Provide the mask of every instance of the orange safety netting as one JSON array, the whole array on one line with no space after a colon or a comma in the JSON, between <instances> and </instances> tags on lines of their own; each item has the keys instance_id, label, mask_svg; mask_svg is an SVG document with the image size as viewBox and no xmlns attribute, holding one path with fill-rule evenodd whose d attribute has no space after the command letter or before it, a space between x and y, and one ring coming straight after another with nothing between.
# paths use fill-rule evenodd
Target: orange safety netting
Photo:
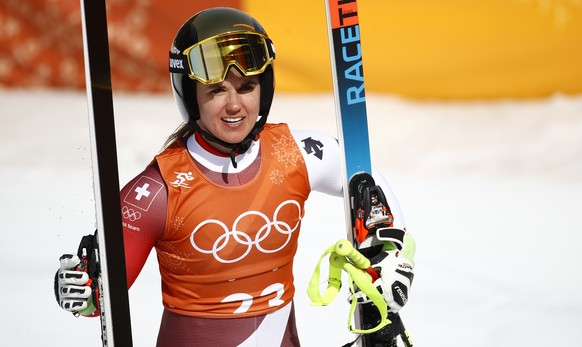
<instances>
[{"instance_id":1,"label":"orange safety netting","mask_svg":"<svg viewBox=\"0 0 582 347\"><path fill-rule=\"evenodd\" d=\"M0 4L0 87L47 87L80 89L85 88L83 53L82 30L79 1L63 0L3 0ZM107 2L108 25L112 79L112 84L115 91L169 91L168 52L175 33L183 22L193 14L206 7L213 2L170 0L157 1L118 0ZM240 7L240 1L214 1L218 6Z\"/></svg>"}]
</instances>

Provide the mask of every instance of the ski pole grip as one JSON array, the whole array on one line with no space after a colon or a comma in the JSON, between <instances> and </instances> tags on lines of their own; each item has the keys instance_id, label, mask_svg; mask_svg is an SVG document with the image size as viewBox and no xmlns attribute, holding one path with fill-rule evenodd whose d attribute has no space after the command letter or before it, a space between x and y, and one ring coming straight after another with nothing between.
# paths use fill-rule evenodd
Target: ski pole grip
<instances>
[{"instance_id":1,"label":"ski pole grip","mask_svg":"<svg viewBox=\"0 0 582 347\"><path fill-rule=\"evenodd\" d=\"M348 240L341 240L336 243L335 248L335 252L339 255L347 257L351 262L359 268L365 270L371 266L370 260L364 256L357 250L353 246Z\"/></svg>"}]
</instances>

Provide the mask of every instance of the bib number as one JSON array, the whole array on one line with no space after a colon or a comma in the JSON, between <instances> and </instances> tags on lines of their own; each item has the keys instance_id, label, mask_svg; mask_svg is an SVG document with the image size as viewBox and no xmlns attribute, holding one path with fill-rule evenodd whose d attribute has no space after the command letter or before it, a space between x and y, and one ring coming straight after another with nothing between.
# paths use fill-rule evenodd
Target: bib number
<instances>
[{"instance_id":1,"label":"bib number","mask_svg":"<svg viewBox=\"0 0 582 347\"><path fill-rule=\"evenodd\" d=\"M253 297L246 293L234 293L224 298L221 302L225 303L230 302L241 301L241 305L232 313L236 314L240 314L248 312L253 303ZM260 297L264 297L275 293L275 297L269 300L268 303L269 307L274 307L282 305L284 302L281 298L285 292L283 284L279 283L274 283L265 288L261 293Z\"/></svg>"}]
</instances>

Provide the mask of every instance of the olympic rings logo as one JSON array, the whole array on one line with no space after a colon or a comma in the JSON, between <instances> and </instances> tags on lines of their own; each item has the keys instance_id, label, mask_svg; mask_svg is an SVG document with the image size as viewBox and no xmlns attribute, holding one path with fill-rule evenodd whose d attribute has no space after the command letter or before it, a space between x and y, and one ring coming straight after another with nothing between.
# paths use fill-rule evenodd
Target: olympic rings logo
<instances>
[{"instance_id":1,"label":"olympic rings logo","mask_svg":"<svg viewBox=\"0 0 582 347\"><path fill-rule=\"evenodd\" d=\"M190 241L193 248L202 253L207 254L212 254L215 259L222 263L235 263L245 258L251 251L253 246L261 252L266 254L275 253L283 249L290 241L293 233L299 226L301 219L301 205L296 201L292 200L288 200L281 203L274 212L272 222L264 213L257 211L248 211L241 214L234 222L231 228L227 227L222 221L214 219L207 220L199 224L193 231L190 236ZM201 247L196 243L195 238L196 234L205 226L212 224L217 225L224 232L214 242L211 249L205 249ZM262 217L264 224L252 239L245 231L239 230L239 225L243 219L250 216ZM281 209L288 205L297 207L297 223L292 227L287 223L278 219ZM241 255L232 259L225 259L219 254L224 248L228 246L232 241L246 247ZM264 247L261 243L267 239L273 231L286 236L285 240L279 247L271 249Z\"/></svg>"},{"instance_id":2,"label":"olympic rings logo","mask_svg":"<svg viewBox=\"0 0 582 347\"><path fill-rule=\"evenodd\" d=\"M122 210L122 214L124 218L128 219L131 221L135 221L141 218L141 213L138 211L136 211L127 207L128 206L123 206Z\"/></svg>"}]
</instances>

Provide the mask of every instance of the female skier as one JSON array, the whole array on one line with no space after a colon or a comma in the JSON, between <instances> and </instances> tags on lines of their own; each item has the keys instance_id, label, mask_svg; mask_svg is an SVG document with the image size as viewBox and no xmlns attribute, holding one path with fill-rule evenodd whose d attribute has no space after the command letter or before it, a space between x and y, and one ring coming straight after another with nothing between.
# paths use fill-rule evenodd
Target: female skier
<instances>
[{"instance_id":1,"label":"female skier","mask_svg":"<svg viewBox=\"0 0 582 347\"><path fill-rule=\"evenodd\" d=\"M198 13L185 22L176 35L170 50L170 69L173 92L184 122L168 140L165 149L138 175L121 190L121 199L128 287L133 284L153 247L156 251L161 275L164 310L157 342L157 347L205 345L214 346L299 346L293 307L294 290L292 268L305 202L312 190L342 197L339 147L334 138L316 131L290 131L286 124L268 124L267 120L274 93L274 46L262 26L246 13L231 8L211 8ZM54 283L57 300L63 309L87 316L95 316L99 313L94 286L86 273L79 270L79 256L64 255ZM384 190L392 218L383 220L384 224L404 229L402 217L396 200L385 181L378 173L374 173L375 181ZM407 260L393 256L376 265L381 271L381 285L389 286L397 279L393 264ZM304 141L319 141L324 154L316 156L304 149ZM387 299L391 310L397 310L402 303Z\"/></svg>"}]
</instances>

